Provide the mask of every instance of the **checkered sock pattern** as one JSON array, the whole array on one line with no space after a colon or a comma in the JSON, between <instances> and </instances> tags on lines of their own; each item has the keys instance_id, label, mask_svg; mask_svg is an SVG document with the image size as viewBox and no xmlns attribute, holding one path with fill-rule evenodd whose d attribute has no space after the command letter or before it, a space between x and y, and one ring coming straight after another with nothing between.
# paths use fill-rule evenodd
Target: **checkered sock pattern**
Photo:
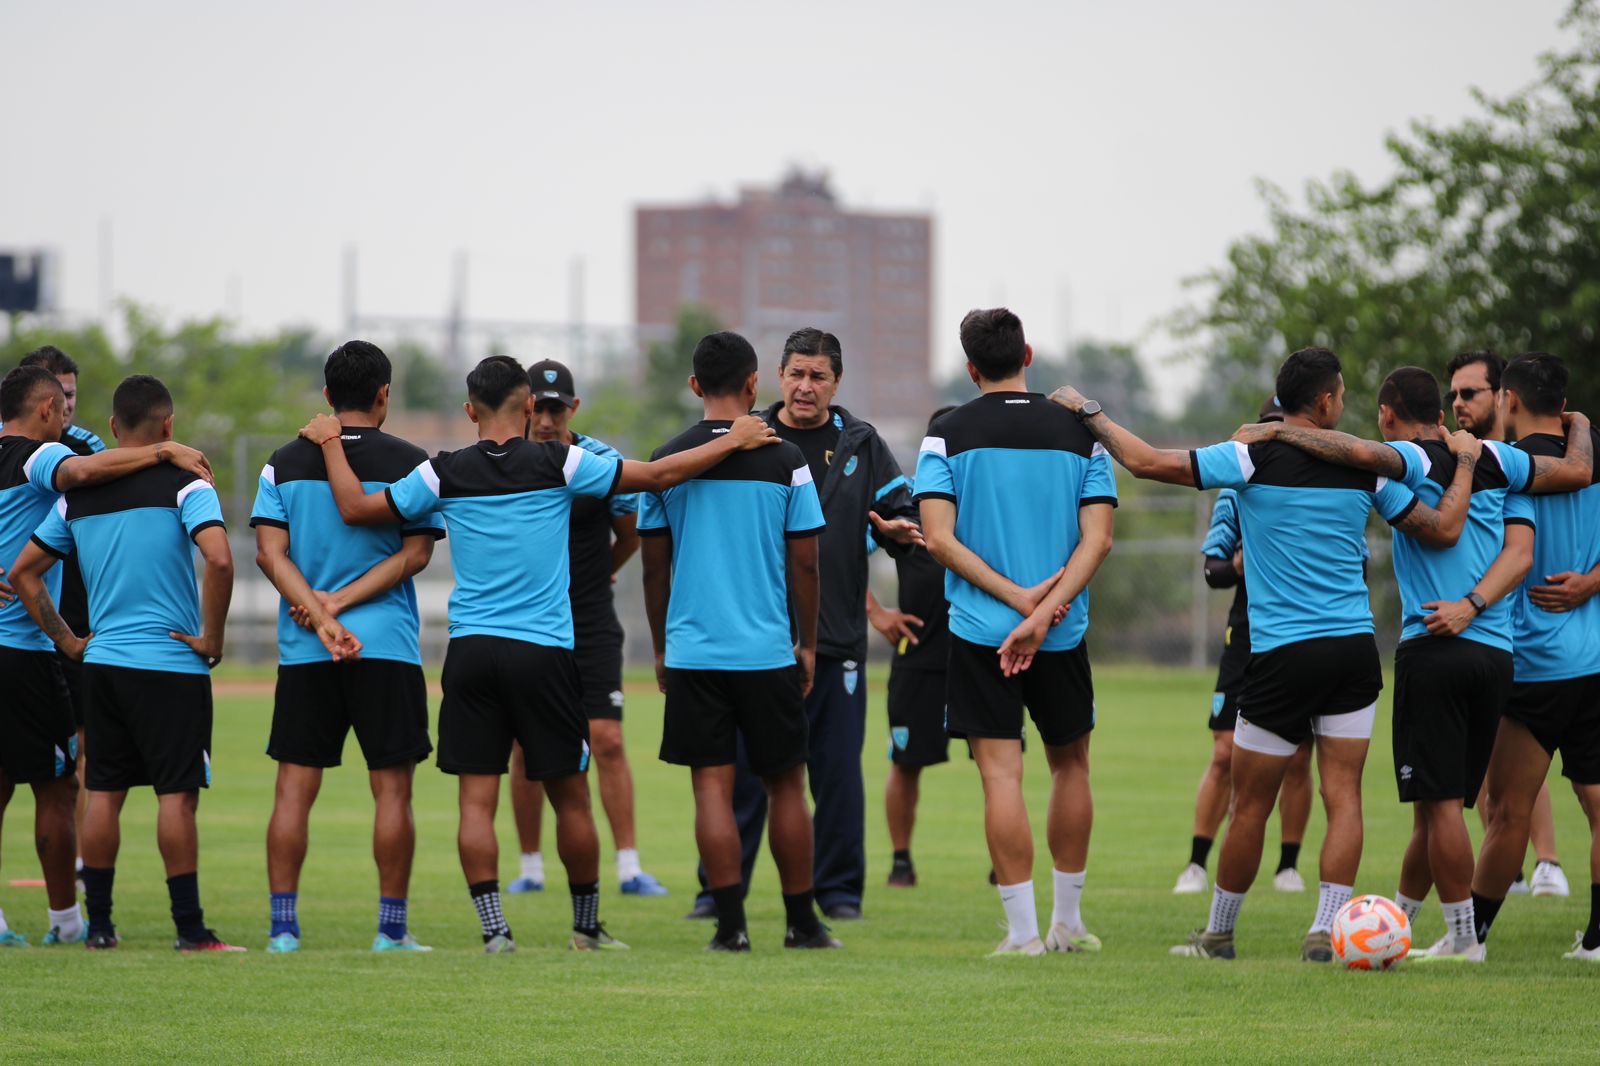
<instances>
[{"instance_id":1,"label":"checkered sock pattern","mask_svg":"<svg viewBox=\"0 0 1600 1066\"><path fill-rule=\"evenodd\" d=\"M379 932L395 941L403 940L407 934L408 902L406 898L380 897L379 906Z\"/></svg>"},{"instance_id":2,"label":"checkered sock pattern","mask_svg":"<svg viewBox=\"0 0 1600 1066\"><path fill-rule=\"evenodd\" d=\"M1353 894L1353 886L1335 884L1323 881L1319 883L1319 902L1315 921L1309 931L1326 933L1331 932L1333 922L1338 913L1350 900Z\"/></svg>"},{"instance_id":3,"label":"checkered sock pattern","mask_svg":"<svg viewBox=\"0 0 1600 1066\"><path fill-rule=\"evenodd\" d=\"M598 931L599 885L598 881L581 884L569 882L573 912L573 929L593 936Z\"/></svg>"},{"instance_id":4,"label":"checkered sock pattern","mask_svg":"<svg viewBox=\"0 0 1600 1066\"><path fill-rule=\"evenodd\" d=\"M298 937L300 933L297 917L297 892L289 892L279 893L271 893L271 923L270 936L276 936L285 933Z\"/></svg>"},{"instance_id":5,"label":"checkered sock pattern","mask_svg":"<svg viewBox=\"0 0 1600 1066\"><path fill-rule=\"evenodd\" d=\"M498 880L490 880L471 885L469 889L480 920L485 942L497 935L510 936L510 928L503 915Z\"/></svg>"},{"instance_id":6,"label":"checkered sock pattern","mask_svg":"<svg viewBox=\"0 0 1600 1066\"><path fill-rule=\"evenodd\" d=\"M1229 933L1233 931L1245 897L1245 893L1233 893L1214 886L1211 911L1207 931L1211 933Z\"/></svg>"}]
</instances>

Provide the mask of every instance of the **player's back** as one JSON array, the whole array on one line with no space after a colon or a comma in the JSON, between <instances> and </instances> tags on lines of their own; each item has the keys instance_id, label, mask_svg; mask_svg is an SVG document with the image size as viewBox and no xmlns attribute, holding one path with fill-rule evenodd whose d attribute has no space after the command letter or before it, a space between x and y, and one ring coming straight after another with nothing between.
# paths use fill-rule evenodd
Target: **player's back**
<instances>
[{"instance_id":1,"label":"player's back","mask_svg":"<svg viewBox=\"0 0 1600 1066\"><path fill-rule=\"evenodd\" d=\"M646 494L641 501L639 528L640 536L671 534L674 573L667 620L666 665L672 668L751 671L782 668L794 662L788 605L787 538L818 534L824 524L809 466L799 448L790 442L735 453L699 476L661 493ZM728 432L730 421L706 419L654 451L652 460L689 450Z\"/></svg>"},{"instance_id":2,"label":"player's back","mask_svg":"<svg viewBox=\"0 0 1600 1066\"><path fill-rule=\"evenodd\" d=\"M376 526L345 526L330 488L321 448L299 437L278 449L262 470L251 525L272 525L289 531L289 557L313 589L331 592L344 587L399 550L404 533L420 531L443 536L443 522L436 514L415 522ZM386 592L341 613L341 622L361 637L364 657L420 663L419 616L414 585L410 578ZM373 427L344 427L341 437L348 461L367 492L377 491L405 476L427 457L422 449ZM280 602L278 624L280 662L286 665L325 661L330 657L318 639L291 620L286 602Z\"/></svg>"},{"instance_id":3,"label":"player's back","mask_svg":"<svg viewBox=\"0 0 1600 1066\"><path fill-rule=\"evenodd\" d=\"M1078 509L1090 503L1116 503L1116 487L1108 455L1075 415L1038 393L990 392L935 420L922 444L915 481L917 499L945 499L957 504L955 537L1000 574L1025 589L1042 582L1063 567L1080 541ZM952 633L968 642L993 647L1000 645L1020 619L1015 611L951 573L946 580ZM1068 615L1045 639L1044 650L1075 648L1088 628L1088 591L1074 600Z\"/></svg>"},{"instance_id":4,"label":"player's back","mask_svg":"<svg viewBox=\"0 0 1600 1066\"><path fill-rule=\"evenodd\" d=\"M8 571L57 498L53 485L54 468L72 453L64 446L17 436L0 436L0 566ZM0 606L0 645L25 650L50 651L53 646L30 618L20 600L12 599ZM59 599L62 573L60 566L52 566L45 575L45 584L53 599Z\"/></svg>"},{"instance_id":5,"label":"player's back","mask_svg":"<svg viewBox=\"0 0 1600 1066\"><path fill-rule=\"evenodd\" d=\"M1600 564L1600 470L1596 471L1589 486L1576 492L1530 496L1536 530L1533 565L1522 586L1513 593L1513 652L1516 678L1519 682L1561 680L1600 673L1600 597L1593 597L1572 611L1552 612L1535 606L1528 597L1530 587L1545 584L1548 576L1563 572L1587 573ZM1516 447L1532 456L1565 457L1567 444L1562 436L1535 433L1521 439ZM1600 446L1600 428L1592 430L1595 445Z\"/></svg>"}]
</instances>

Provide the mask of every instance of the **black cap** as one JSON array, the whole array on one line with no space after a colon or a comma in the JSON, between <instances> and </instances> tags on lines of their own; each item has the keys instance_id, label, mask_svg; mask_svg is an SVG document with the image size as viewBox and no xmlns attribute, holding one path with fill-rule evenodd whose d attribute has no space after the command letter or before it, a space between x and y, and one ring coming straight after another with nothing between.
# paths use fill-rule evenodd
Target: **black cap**
<instances>
[{"instance_id":1,"label":"black cap","mask_svg":"<svg viewBox=\"0 0 1600 1066\"><path fill-rule=\"evenodd\" d=\"M570 370L562 363L548 359L532 364L528 369L528 375L535 403L546 400L558 400L570 408L576 404L576 390Z\"/></svg>"},{"instance_id":2,"label":"black cap","mask_svg":"<svg viewBox=\"0 0 1600 1066\"><path fill-rule=\"evenodd\" d=\"M1276 395L1272 395L1265 400L1261 406L1258 417L1258 422L1277 421L1283 421L1285 416L1280 401Z\"/></svg>"}]
</instances>

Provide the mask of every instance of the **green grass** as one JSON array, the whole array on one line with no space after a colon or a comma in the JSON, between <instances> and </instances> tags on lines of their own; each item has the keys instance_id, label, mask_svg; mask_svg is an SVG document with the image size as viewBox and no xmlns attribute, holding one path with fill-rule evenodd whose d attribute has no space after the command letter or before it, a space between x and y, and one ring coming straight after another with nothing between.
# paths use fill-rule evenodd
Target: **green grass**
<instances>
[{"instance_id":1,"label":"green grass","mask_svg":"<svg viewBox=\"0 0 1600 1066\"><path fill-rule=\"evenodd\" d=\"M253 949L247 956L176 957L147 792L128 801L115 911L124 945L112 954L37 947L0 953L0 1060L36 1062L186 1062L678 1060L1077 1060L1103 1062L1417 1060L1592 1061L1596 1051L1594 1008L1600 970L1558 958L1587 917L1586 832L1566 785L1556 784L1557 823L1575 894L1568 900L1513 898L1501 914L1486 967L1367 975L1298 963L1298 942L1312 914L1321 814L1315 814L1301 867L1314 889L1304 896L1277 895L1263 878L1245 905L1235 964L1170 959L1165 950L1205 918L1206 899L1169 894L1187 851L1194 788L1210 744L1199 718L1209 701L1209 676L1149 669L1102 669L1093 762L1097 813L1084 916L1106 944L1101 956L989 960L1002 910L988 884L977 775L965 758L926 773L915 852L922 886L906 892L881 889L889 851L881 814L885 737L881 670L875 672L867 754L869 881L865 922L840 925L843 952L783 953L781 907L770 859L763 857L750 903L752 956L710 956L701 950L711 927L681 919L690 902L694 853L688 774L654 759L661 705L651 686L630 686L629 718L644 863L674 890L666 899L621 898L616 892L609 843L602 862L604 919L634 951L593 958L561 951L570 914L564 890L506 899L520 952L485 958L455 855L453 783L430 764L420 769L416 804L419 840L411 907L413 931L437 949L430 956L371 956L377 892L368 849L371 804L353 741L344 768L329 773L314 818L299 911L306 940L299 956L268 956L263 838L275 770L263 753L271 699L235 696L218 700L214 786L201 800L202 892L210 924ZM1410 814L1395 801L1384 722L1367 769L1367 850L1357 890L1392 895ZM21 789L7 817L0 877L38 877L30 840L31 798ZM44 931L43 891L0 884L0 902L12 924L38 939ZM1047 781L1038 747L1027 756L1032 809L1040 812ZM1049 862L1037 820L1039 908L1049 918ZM515 838L503 808L501 870L515 876ZM1443 931L1432 899L1416 934L1424 946Z\"/></svg>"}]
</instances>

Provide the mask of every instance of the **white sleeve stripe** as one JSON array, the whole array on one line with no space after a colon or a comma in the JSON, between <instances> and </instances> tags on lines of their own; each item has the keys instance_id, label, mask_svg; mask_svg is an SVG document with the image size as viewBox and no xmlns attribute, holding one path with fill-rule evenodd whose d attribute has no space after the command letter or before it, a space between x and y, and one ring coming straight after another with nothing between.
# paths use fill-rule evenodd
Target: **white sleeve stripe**
<instances>
[{"instance_id":1,"label":"white sleeve stripe","mask_svg":"<svg viewBox=\"0 0 1600 1066\"><path fill-rule=\"evenodd\" d=\"M799 487L813 482L813 475L808 465L803 464L792 472L791 481L791 487Z\"/></svg>"},{"instance_id":2,"label":"white sleeve stripe","mask_svg":"<svg viewBox=\"0 0 1600 1066\"><path fill-rule=\"evenodd\" d=\"M261 473L260 478L267 483L274 486L276 485L275 473L275 469L273 465L269 463L263 466Z\"/></svg>"},{"instance_id":3,"label":"white sleeve stripe","mask_svg":"<svg viewBox=\"0 0 1600 1066\"><path fill-rule=\"evenodd\" d=\"M176 498L176 505L181 508L186 498L195 492L212 487L202 480L195 480L187 484L178 491Z\"/></svg>"},{"instance_id":4,"label":"white sleeve stripe","mask_svg":"<svg viewBox=\"0 0 1600 1066\"><path fill-rule=\"evenodd\" d=\"M425 460L415 469L435 497L440 497L440 482L432 460Z\"/></svg>"},{"instance_id":5,"label":"white sleeve stripe","mask_svg":"<svg viewBox=\"0 0 1600 1066\"><path fill-rule=\"evenodd\" d=\"M65 521L67 517L67 504L64 494L59 497L55 506L55 510L60 517Z\"/></svg>"},{"instance_id":6,"label":"white sleeve stripe","mask_svg":"<svg viewBox=\"0 0 1600 1066\"><path fill-rule=\"evenodd\" d=\"M919 447L919 452L930 452L947 458L946 441L943 437L926 436Z\"/></svg>"},{"instance_id":7,"label":"white sleeve stripe","mask_svg":"<svg viewBox=\"0 0 1600 1066\"><path fill-rule=\"evenodd\" d=\"M576 475L586 453L582 448L569 446L563 466L563 474L566 483L570 485Z\"/></svg>"},{"instance_id":8,"label":"white sleeve stripe","mask_svg":"<svg viewBox=\"0 0 1600 1066\"><path fill-rule=\"evenodd\" d=\"M1376 483L1374 492L1381 493L1391 481L1387 477L1379 476Z\"/></svg>"},{"instance_id":9,"label":"white sleeve stripe","mask_svg":"<svg viewBox=\"0 0 1600 1066\"><path fill-rule=\"evenodd\" d=\"M1241 472L1243 480L1247 482L1251 480L1255 471L1255 467L1249 452L1249 446L1241 442L1234 441L1234 445L1237 459Z\"/></svg>"},{"instance_id":10,"label":"white sleeve stripe","mask_svg":"<svg viewBox=\"0 0 1600 1066\"><path fill-rule=\"evenodd\" d=\"M1096 441L1091 450L1091 459L1097 457L1110 455L1102 443Z\"/></svg>"},{"instance_id":11,"label":"white sleeve stripe","mask_svg":"<svg viewBox=\"0 0 1600 1066\"><path fill-rule=\"evenodd\" d=\"M72 453L65 446L55 442L45 444L34 451L24 463L23 472L24 479L30 479L33 467L42 457L52 454L55 450L65 451L69 457Z\"/></svg>"}]
</instances>

